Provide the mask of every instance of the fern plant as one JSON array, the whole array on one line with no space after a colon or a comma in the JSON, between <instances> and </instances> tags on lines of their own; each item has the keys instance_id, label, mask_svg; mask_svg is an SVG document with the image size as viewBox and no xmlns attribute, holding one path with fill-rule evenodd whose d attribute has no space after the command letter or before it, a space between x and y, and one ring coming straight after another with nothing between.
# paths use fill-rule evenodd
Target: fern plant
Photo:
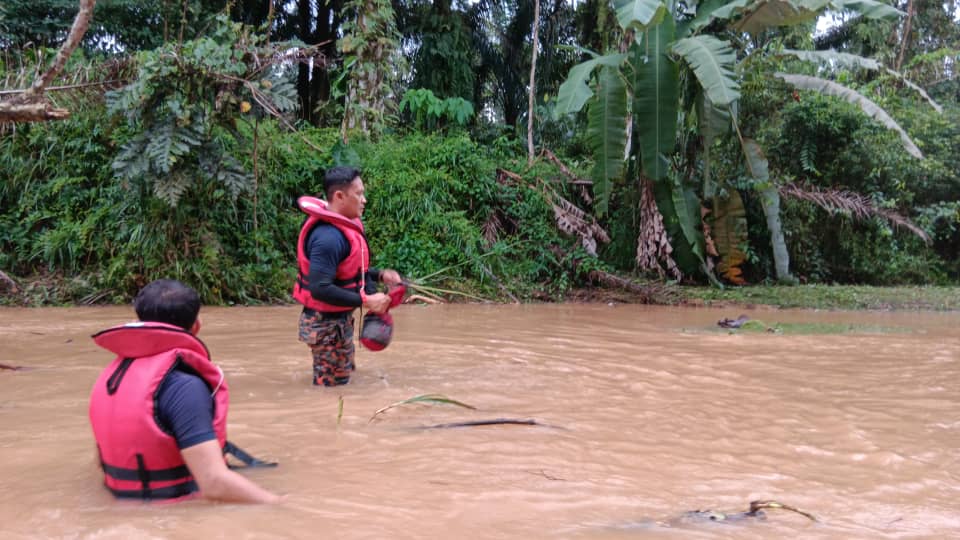
<instances>
[{"instance_id":1,"label":"fern plant","mask_svg":"<svg viewBox=\"0 0 960 540\"><path fill-rule=\"evenodd\" d=\"M107 95L108 113L125 118L132 137L121 147L113 163L114 174L124 181L144 186L173 208L191 190L206 182L234 198L253 189L253 175L242 166L237 153L249 147L251 142L237 128L238 120L266 115L281 116L296 109L296 90L286 71L273 65L288 44L267 44L266 37L253 33L250 28L220 16L212 35L180 44L172 44L138 55L139 71L135 82Z\"/></svg>"}]
</instances>

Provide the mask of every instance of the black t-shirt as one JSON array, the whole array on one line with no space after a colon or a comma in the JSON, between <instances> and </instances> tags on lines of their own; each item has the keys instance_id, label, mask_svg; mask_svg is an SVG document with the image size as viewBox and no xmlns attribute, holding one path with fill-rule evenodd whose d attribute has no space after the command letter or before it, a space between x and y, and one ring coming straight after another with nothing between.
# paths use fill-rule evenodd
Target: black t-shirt
<instances>
[{"instance_id":1,"label":"black t-shirt","mask_svg":"<svg viewBox=\"0 0 960 540\"><path fill-rule=\"evenodd\" d=\"M310 232L305 245L305 253L309 260L309 274L307 278L311 295L316 299L332 305L351 307L358 307L362 305L362 300L358 292L334 285L337 267L350 254L350 244L344 234L332 224L320 223ZM377 293L376 284L379 279L379 271L375 269L368 269L365 289L367 294Z\"/></svg>"},{"instance_id":2,"label":"black t-shirt","mask_svg":"<svg viewBox=\"0 0 960 540\"><path fill-rule=\"evenodd\" d=\"M210 388L199 376L179 370L174 370L162 382L157 395L157 416L160 423L176 439L178 447L182 450L203 442L216 439L216 434L213 428L214 402Z\"/></svg>"}]
</instances>

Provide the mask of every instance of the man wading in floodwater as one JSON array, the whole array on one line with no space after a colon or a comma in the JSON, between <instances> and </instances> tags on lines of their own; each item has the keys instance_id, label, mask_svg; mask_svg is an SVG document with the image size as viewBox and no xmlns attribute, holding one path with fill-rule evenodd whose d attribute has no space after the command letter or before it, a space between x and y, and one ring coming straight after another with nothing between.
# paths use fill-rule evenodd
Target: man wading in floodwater
<instances>
[{"instance_id":1,"label":"man wading in floodwater","mask_svg":"<svg viewBox=\"0 0 960 540\"><path fill-rule=\"evenodd\" d=\"M390 287L401 284L400 275L393 269L380 270L369 268L369 250L360 218L366 205L365 190L360 170L350 167L334 167L327 171L323 181L326 201L305 195L298 200L299 208L309 215L300 231L297 248L298 274L293 293L294 298L304 306L299 322L299 339L311 348L313 359L313 384L328 386L347 384L354 369L354 309L361 306L373 313L385 313L391 302L391 296L377 291L377 283L381 281Z\"/></svg>"},{"instance_id":2,"label":"man wading in floodwater","mask_svg":"<svg viewBox=\"0 0 960 540\"><path fill-rule=\"evenodd\" d=\"M139 321L109 328L92 336L98 345L116 354L115 360L102 371L92 390L89 413L107 489L117 497L150 500L167 500L193 497L196 492L209 499L234 502L271 503L282 499L228 468L223 452L233 453L251 465L258 461L242 452L225 439L229 393L223 372L211 362L207 348L196 336L200 329L200 298L195 290L176 280L162 279L149 283L137 295L134 305Z\"/></svg>"}]
</instances>

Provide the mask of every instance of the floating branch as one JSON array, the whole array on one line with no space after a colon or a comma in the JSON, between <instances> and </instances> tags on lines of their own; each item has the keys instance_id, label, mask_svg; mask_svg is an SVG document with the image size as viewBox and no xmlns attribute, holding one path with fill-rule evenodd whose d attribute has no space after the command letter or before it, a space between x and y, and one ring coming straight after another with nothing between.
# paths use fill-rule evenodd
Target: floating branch
<instances>
[{"instance_id":1,"label":"floating branch","mask_svg":"<svg viewBox=\"0 0 960 540\"><path fill-rule=\"evenodd\" d=\"M409 288L420 293L436 297L436 293L462 296L484 302L489 302L490 300L485 298L467 293L454 290L428 286L410 282L405 282L405 285Z\"/></svg>"},{"instance_id":2,"label":"floating branch","mask_svg":"<svg viewBox=\"0 0 960 540\"><path fill-rule=\"evenodd\" d=\"M750 501L750 509L748 513L754 515L759 511L763 509L772 509L770 508L782 509L794 512L804 516L812 521L817 522L816 517L809 513L788 505L775 501L772 500L768 501Z\"/></svg>"},{"instance_id":3,"label":"floating branch","mask_svg":"<svg viewBox=\"0 0 960 540\"><path fill-rule=\"evenodd\" d=\"M470 405L450 398L441 394L422 394L386 406L376 411L370 419L368 423L373 421L379 415L393 408L407 404L418 403L432 403L449 404L473 410L476 410L476 407Z\"/></svg>"},{"instance_id":4,"label":"floating branch","mask_svg":"<svg viewBox=\"0 0 960 540\"><path fill-rule=\"evenodd\" d=\"M417 301L423 302L427 304L437 304L444 303L442 299L438 300L424 295L415 294L409 296L405 299L404 303L411 303Z\"/></svg>"},{"instance_id":5,"label":"floating branch","mask_svg":"<svg viewBox=\"0 0 960 540\"><path fill-rule=\"evenodd\" d=\"M419 427L418 429L435 429L452 428L497 425L526 425L547 427L557 429L565 429L555 426L541 423L533 419L520 419L499 418L495 419L482 420L446 423Z\"/></svg>"}]
</instances>

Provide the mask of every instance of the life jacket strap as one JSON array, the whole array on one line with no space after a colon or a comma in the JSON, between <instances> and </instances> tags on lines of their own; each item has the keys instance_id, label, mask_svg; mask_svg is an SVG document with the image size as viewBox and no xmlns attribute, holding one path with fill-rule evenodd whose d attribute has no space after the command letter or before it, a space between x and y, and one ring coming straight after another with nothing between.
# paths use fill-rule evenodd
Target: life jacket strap
<instances>
[{"instance_id":1,"label":"life jacket strap","mask_svg":"<svg viewBox=\"0 0 960 540\"><path fill-rule=\"evenodd\" d=\"M361 282L360 278L353 278L349 279L334 279L331 284L348 289L355 289L359 290ZM303 289L308 289L309 284L301 273L298 273L296 281L299 286Z\"/></svg>"},{"instance_id":2,"label":"life jacket strap","mask_svg":"<svg viewBox=\"0 0 960 540\"><path fill-rule=\"evenodd\" d=\"M123 490L106 487L116 498L149 500L154 499L172 499L182 497L198 491L198 485L192 480L190 481L181 483L170 486L145 490L140 489L128 490Z\"/></svg>"},{"instance_id":3,"label":"life jacket strap","mask_svg":"<svg viewBox=\"0 0 960 540\"><path fill-rule=\"evenodd\" d=\"M187 478L191 476L188 468L184 465L167 469L154 470L140 469L131 469L113 466L103 463L101 463L104 473L114 479L124 481L141 481L145 471L148 478L149 482L159 482L170 481Z\"/></svg>"},{"instance_id":4,"label":"life jacket strap","mask_svg":"<svg viewBox=\"0 0 960 540\"><path fill-rule=\"evenodd\" d=\"M223 449L225 455L229 454L235 457L243 463L247 467L274 467L278 466L278 462L267 462L254 457L231 442L227 441ZM228 465L231 469L240 468L240 467L232 465Z\"/></svg>"}]
</instances>

